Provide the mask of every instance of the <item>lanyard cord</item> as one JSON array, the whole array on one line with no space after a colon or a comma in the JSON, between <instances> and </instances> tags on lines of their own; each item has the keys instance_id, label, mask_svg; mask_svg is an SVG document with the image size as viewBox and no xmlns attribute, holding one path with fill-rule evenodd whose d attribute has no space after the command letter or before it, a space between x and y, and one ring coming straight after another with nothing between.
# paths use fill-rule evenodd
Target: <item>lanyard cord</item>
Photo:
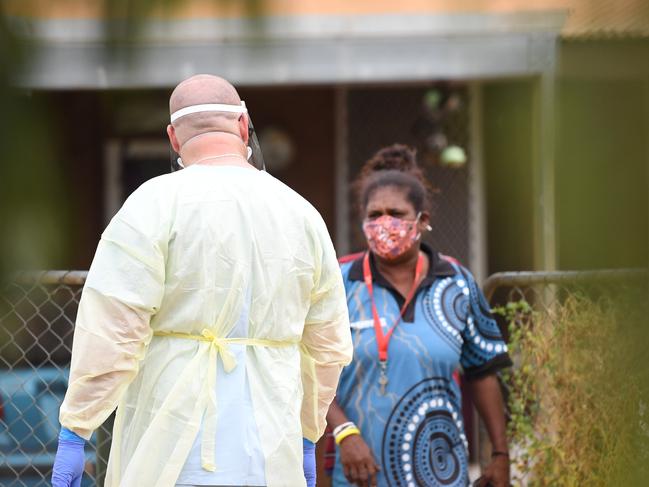
<instances>
[{"instance_id":1,"label":"lanyard cord","mask_svg":"<svg viewBox=\"0 0 649 487\"><path fill-rule=\"evenodd\" d=\"M386 335L384 335L376 307L374 298L372 278L369 252L366 252L363 262L363 267L364 281L368 289L371 301L374 327L379 355L379 361L383 364L387 363L389 341L395 329L401 320L408 306L412 300L418 287L423 269L424 261L424 255L420 252L418 258L415 271L415 277L413 283L399 314L393 325L388 331Z\"/></svg>"}]
</instances>

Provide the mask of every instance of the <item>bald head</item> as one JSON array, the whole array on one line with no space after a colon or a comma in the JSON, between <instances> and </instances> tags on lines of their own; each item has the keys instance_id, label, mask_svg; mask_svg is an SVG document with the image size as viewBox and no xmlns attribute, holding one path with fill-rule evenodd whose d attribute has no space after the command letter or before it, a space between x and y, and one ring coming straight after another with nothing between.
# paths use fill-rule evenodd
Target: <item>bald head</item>
<instances>
[{"instance_id":1,"label":"bald head","mask_svg":"<svg viewBox=\"0 0 649 487\"><path fill-rule=\"evenodd\" d=\"M191 105L217 103L239 105L241 101L236 89L226 80L217 76L206 74L199 74L191 77L181 82L174 90L170 98L170 113Z\"/></svg>"},{"instance_id":2,"label":"bald head","mask_svg":"<svg viewBox=\"0 0 649 487\"><path fill-rule=\"evenodd\" d=\"M235 88L226 80L217 76L206 74L199 74L182 81L173 91L170 98L170 113L174 113L180 109L190 106L202 104L217 104L240 105L241 100ZM240 114L223 112L202 112L183 116L172 123L177 141L181 146L195 136L210 132L222 132L240 136Z\"/></svg>"}]
</instances>

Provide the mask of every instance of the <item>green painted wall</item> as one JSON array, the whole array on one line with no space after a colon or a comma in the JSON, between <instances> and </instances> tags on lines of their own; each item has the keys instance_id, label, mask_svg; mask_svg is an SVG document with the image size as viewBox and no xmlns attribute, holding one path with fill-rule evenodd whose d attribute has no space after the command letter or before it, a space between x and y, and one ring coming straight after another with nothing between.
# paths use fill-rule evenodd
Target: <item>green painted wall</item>
<instances>
[{"instance_id":1,"label":"green painted wall","mask_svg":"<svg viewBox=\"0 0 649 487\"><path fill-rule=\"evenodd\" d=\"M647 266L649 257L649 61L649 40L635 39L566 41L560 44L560 62L557 86L556 178L558 265L564 269Z\"/></svg>"},{"instance_id":2,"label":"green painted wall","mask_svg":"<svg viewBox=\"0 0 649 487\"><path fill-rule=\"evenodd\" d=\"M483 101L484 156L486 180L488 251L488 273L533 269L533 209L532 202L533 82L529 80L490 81L483 85L482 95Z\"/></svg>"},{"instance_id":3,"label":"green painted wall","mask_svg":"<svg viewBox=\"0 0 649 487\"><path fill-rule=\"evenodd\" d=\"M559 107L559 121L557 133L556 176L559 267L565 269L582 269L604 267L625 267L646 266L649 253L648 227L649 223L649 175L647 171L649 159L648 91L646 82L638 80L595 80L574 79L560 81L558 93Z\"/></svg>"},{"instance_id":4,"label":"green painted wall","mask_svg":"<svg viewBox=\"0 0 649 487\"><path fill-rule=\"evenodd\" d=\"M557 269L571 270L648 266L649 262L649 62L649 40L610 40L598 41L561 42L559 49L560 63L556 80L555 155L555 182ZM539 107L535 105L535 80L502 80L483 83L483 128L487 199L489 272L533 269L534 257L533 215L540 210L533 198L533 165L538 147Z\"/></svg>"}]
</instances>

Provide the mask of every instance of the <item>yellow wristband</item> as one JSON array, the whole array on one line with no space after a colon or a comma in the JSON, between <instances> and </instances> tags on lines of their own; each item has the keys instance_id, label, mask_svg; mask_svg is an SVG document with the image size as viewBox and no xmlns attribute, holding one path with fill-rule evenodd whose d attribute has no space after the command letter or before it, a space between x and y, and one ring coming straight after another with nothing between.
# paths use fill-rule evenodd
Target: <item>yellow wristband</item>
<instances>
[{"instance_id":1,"label":"yellow wristband","mask_svg":"<svg viewBox=\"0 0 649 487\"><path fill-rule=\"evenodd\" d=\"M335 438L335 442L338 446L346 437L353 435L360 435L360 431L357 427L353 426L345 429L341 432Z\"/></svg>"}]
</instances>

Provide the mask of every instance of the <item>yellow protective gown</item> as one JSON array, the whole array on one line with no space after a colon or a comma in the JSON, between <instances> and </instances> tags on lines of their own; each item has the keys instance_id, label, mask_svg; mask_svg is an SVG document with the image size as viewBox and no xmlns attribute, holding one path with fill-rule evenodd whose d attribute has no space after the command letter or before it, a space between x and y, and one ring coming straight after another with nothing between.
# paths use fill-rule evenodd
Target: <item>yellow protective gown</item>
<instances>
[{"instance_id":1,"label":"yellow protective gown","mask_svg":"<svg viewBox=\"0 0 649 487\"><path fill-rule=\"evenodd\" d=\"M246 345L246 370L257 429L264 456L267 486L304 486L301 437L316 441L324 432L326 411L334 396L341 368L351 361L352 348L344 288L334 250L325 225L317 211L302 198L269 174L235 166L195 166L148 181L131 195L103 233L82 294L75 328L69 387L60 412L61 424L86 438L117 408L106 486L159 487L174 486L205 416L201 456L203 469L218 469L218 451L238 438L214 438L215 422L221 420L215 391L217 360L221 360L226 371L238 366L228 348L233 342ZM233 336L234 326L245 306L249 318L246 336Z\"/></svg>"}]
</instances>

